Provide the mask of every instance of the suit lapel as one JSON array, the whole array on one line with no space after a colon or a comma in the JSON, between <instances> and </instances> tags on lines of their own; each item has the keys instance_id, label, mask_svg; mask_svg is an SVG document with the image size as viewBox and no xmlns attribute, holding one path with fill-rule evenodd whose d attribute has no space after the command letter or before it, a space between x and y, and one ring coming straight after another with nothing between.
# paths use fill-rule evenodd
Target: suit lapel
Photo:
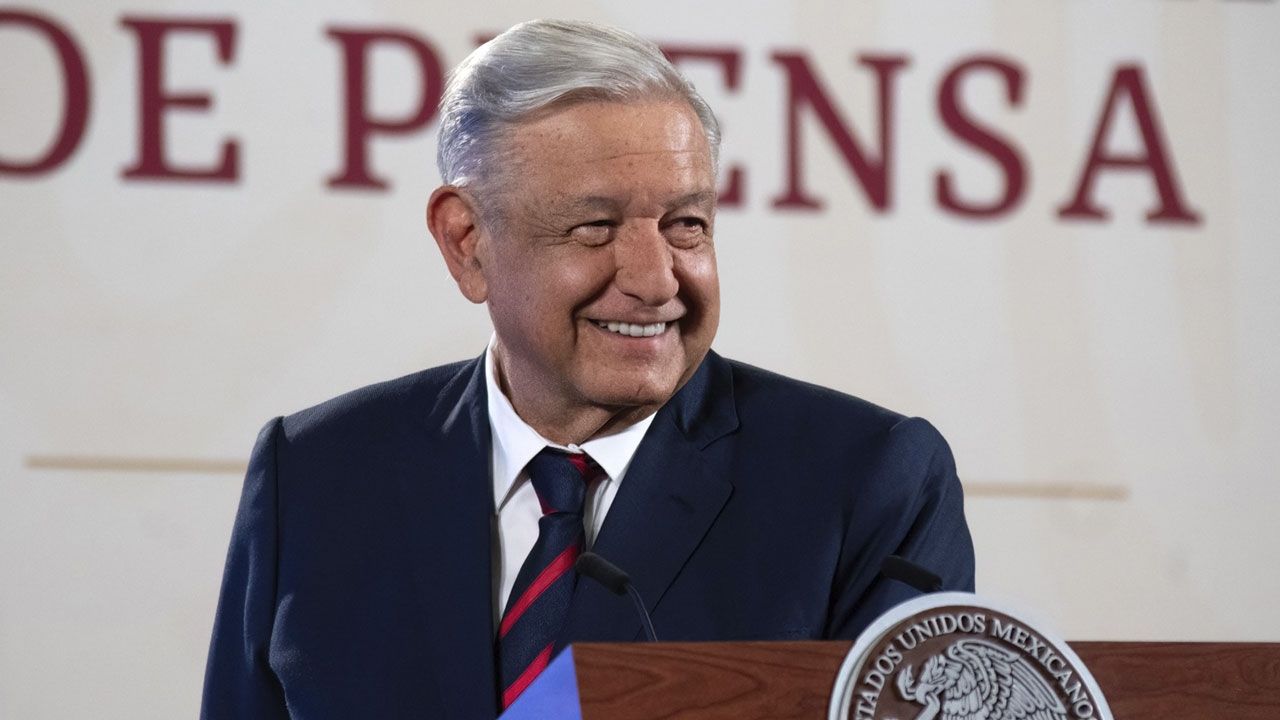
<instances>
[{"instance_id":1,"label":"suit lapel","mask_svg":"<svg viewBox=\"0 0 1280 720\"><path fill-rule=\"evenodd\" d=\"M430 618L426 652L429 664L423 682L435 681L445 717L493 717L496 713L496 684L494 672L491 561L493 500L489 475L491 437L487 418L483 358L463 366L437 397L424 400L435 403L427 417L426 436L420 439L428 454L420 469L419 546L411 550L427 560L416 564L416 588L423 601L423 612Z\"/></svg>"},{"instance_id":2,"label":"suit lapel","mask_svg":"<svg viewBox=\"0 0 1280 720\"><path fill-rule=\"evenodd\" d=\"M731 372L727 362L710 352L695 375L659 412L631 462L592 549L628 573L652 613L732 494L732 484L705 450L711 443L736 429L738 423L733 396ZM578 641L630 641L638 636L642 626L628 600L614 596L597 583L583 579L576 588L561 646Z\"/></svg>"}]
</instances>

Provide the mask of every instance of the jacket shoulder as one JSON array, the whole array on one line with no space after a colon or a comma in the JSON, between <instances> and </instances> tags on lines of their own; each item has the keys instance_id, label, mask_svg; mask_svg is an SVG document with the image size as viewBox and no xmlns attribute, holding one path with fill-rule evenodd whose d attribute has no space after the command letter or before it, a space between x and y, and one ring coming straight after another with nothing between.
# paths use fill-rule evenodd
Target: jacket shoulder
<instances>
[{"instance_id":1,"label":"jacket shoulder","mask_svg":"<svg viewBox=\"0 0 1280 720\"><path fill-rule=\"evenodd\" d=\"M875 456L884 461L901 464L904 471L920 474L941 455L949 459L951 451L941 433L928 421L918 417L910 417L849 394L815 384L791 378L738 361L726 360L732 372L734 398L739 414L740 430L746 437L773 447L807 448L807 452L850 458L849 453L857 457Z\"/></svg>"},{"instance_id":2,"label":"jacket shoulder","mask_svg":"<svg viewBox=\"0 0 1280 720\"><path fill-rule=\"evenodd\" d=\"M734 379L734 396L742 413L748 415L759 412L767 413L772 419L805 426L827 426L833 421L863 427L887 430L907 419L904 415L852 395L812 383L795 379L739 361L727 360Z\"/></svg>"},{"instance_id":3,"label":"jacket shoulder","mask_svg":"<svg viewBox=\"0 0 1280 720\"><path fill-rule=\"evenodd\" d=\"M346 393L284 417L282 421L284 436L291 445L310 441L340 441L343 437L366 436L370 430L390 430L385 425L393 419L425 421L440 403L460 397L470 377L482 359L472 359L448 364L420 371L398 378L369 385Z\"/></svg>"}]
</instances>

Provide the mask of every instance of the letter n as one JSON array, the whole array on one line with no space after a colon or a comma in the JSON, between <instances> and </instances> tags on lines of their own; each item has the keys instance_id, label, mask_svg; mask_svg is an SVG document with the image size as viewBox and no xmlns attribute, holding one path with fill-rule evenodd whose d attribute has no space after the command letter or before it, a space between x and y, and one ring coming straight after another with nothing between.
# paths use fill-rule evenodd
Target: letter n
<instances>
[{"instance_id":1,"label":"letter n","mask_svg":"<svg viewBox=\"0 0 1280 720\"><path fill-rule=\"evenodd\" d=\"M772 200L773 207L819 209L823 202L803 189L801 179L802 150L800 132L801 108L807 107L813 110L876 210L883 211L891 207L891 173L893 153L892 131L893 125L893 85L896 74L908 63L907 57L860 55L857 62L872 69L876 76L879 135L878 155L870 155L855 138L852 126L845 123L804 56L798 53L777 52L772 54L772 59L782 66L787 75L787 185L782 194Z\"/></svg>"}]
</instances>

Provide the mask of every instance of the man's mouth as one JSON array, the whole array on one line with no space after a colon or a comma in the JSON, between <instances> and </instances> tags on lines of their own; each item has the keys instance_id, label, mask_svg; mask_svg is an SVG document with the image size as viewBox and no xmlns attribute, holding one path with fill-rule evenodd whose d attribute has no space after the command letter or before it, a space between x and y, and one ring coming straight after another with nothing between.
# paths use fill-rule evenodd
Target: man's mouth
<instances>
[{"instance_id":1,"label":"man's mouth","mask_svg":"<svg viewBox=\"0 0 1280 720\"><path fill-rule=\"evenodd\" d=\"M648 324L639 324L613 321L593 320L592 322L602 329L618 334L633 337L650 337L658 335L665 331L668 323L663 322Z\"/></svg>"}]
</instances>

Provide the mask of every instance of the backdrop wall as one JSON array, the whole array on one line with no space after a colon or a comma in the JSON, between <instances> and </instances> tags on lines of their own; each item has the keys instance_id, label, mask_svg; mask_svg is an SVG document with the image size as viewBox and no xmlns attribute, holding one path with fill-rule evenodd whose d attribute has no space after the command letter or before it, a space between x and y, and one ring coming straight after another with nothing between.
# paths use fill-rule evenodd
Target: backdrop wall
<instances>
[{"instance_id":1,"label":"backdrop wall","mask_svg":"<svg viewBox=\"0 0 1280 720\"><path fill-rule=\"evenodd\" d=\"M172 718L194 714L222 565L248 447L264 421L364 384L481 353L490 331L486 314L457 294L422 223L424 200L436 185L434 105L444 73L484 38L531 16L581 17L619 24L662 43L709 99L724 123L724 203L716 227L725 309L716 348L725 354L931 419L951 441L965 485L982 591L1024 604L1070 639L1280 639L1277 507L1280 315L1277 181L1280 7L1266 1L1002 2L990 1L621 3L566 0L529 3L43 1L38 8L0 7L0 718Z\"/></svg>"}]
</instances>

